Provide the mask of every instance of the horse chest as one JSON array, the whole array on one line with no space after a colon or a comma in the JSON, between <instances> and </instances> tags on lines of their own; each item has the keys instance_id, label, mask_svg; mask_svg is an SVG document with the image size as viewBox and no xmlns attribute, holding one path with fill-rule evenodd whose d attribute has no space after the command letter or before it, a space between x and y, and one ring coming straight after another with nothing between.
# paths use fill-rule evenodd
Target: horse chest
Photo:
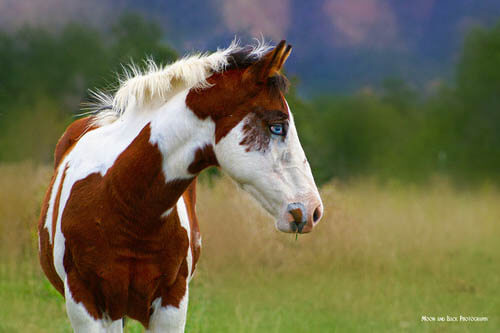
<instances>
[{"instance_id":1,"label":"horse chest","mask_svg":"<svg viewBox=\"0 0 500 333\"><path fill-rule=\"evenodd\" d=\"M124 221L121 217L111 215L104 217L100 209L96 209L90 224L80 219L63 220L63 232L66 236L65 269L69 277L90 288L101 307L114 319L127 314L139 320L146 320L152 301L180 279L188 280L188 257L191 252L187 231L181 225L176 209L167 217L162 218L161 224L156 228L154 233L147 232L139 233L136 228L127 227L129 223L140 223L136 221ZM72 296L78 300L81 296L76 293ZM145 223L156 221L141 221Z\"/></svg>"},{"instance_id":2,"label":"horse chest","mask_svg":"<svg viewBox=\"0 0 500 333\"><path fill-rule=\"evenodd\" d=\"M189 239L188 232L181 224L175 211L167 217L154 220L141 220L141 215L129 220L117 214L103 214L101 209L96 209L93 215L74 219L63 219L62 229L65 236L68 248L75 263L81 262L92 268L100 276L105 277L100 273L102 269L106 271L119 271L129 276L132 281L137 276L142 276L141 280L154 279L160 276L175 276L181 263L187 257L189 246Z\"/></svg>"}]
</instances>

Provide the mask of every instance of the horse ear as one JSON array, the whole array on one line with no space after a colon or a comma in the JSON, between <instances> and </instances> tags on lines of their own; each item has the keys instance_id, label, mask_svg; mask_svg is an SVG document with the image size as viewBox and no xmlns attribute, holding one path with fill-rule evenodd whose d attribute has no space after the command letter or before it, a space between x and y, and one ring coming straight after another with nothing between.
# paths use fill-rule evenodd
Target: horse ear
<instances>
[{"instance_id":1,"label":"horse ear","mask_svg":"<svg viewBox=\"0 0 500 333\"><path fill-rule=\"evenodd\" d=\"M292 50L292 46L288 44L281 58L278 70L282 70L281 69L289 56Z\"/></svg>"},{"instance_id":2,"label":"horse ear","mask_svg":"<svg viewBox=\"0 0 500 333\"><path fill-rule=\"evenodd\" d=\"M258 82L264 82L268 78L273 76L277 74L281 69L284 63L290 54L292 49L291 45L287 45L285 40L282 40L274 49L270 51L265 55L257 62L248 68L248 69L244 75L245 79L250 79L254 80Z\"/></svg>"}]
</instances>

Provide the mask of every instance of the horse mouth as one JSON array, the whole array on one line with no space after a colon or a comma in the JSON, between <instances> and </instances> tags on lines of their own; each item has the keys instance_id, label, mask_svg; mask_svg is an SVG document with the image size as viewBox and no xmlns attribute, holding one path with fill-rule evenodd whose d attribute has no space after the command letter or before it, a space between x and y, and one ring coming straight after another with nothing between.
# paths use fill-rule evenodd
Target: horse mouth
<instances>
[{"instance_id":1,"label":"horse mouth","mask_svg":"<svg viewBox=\"0 0 500 333\"><path fill-rule=\"evenodd\" d=\"M286 233L304 234L307 233L311 232L314 226L310 226L307 222L300 222L298 223L294 221L291 222L287 220L277 220L275 224L276 229L281 232Z\"/></svg>"}]
</instances>

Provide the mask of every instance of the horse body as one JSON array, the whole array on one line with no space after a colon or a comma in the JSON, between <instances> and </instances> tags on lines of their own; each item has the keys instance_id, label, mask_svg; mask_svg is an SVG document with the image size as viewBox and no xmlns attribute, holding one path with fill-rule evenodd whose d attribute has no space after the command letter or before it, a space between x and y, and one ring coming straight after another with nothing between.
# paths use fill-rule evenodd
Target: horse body
<instances>
[{"instance_id":1,"label":"horse body","mask_svg":"<svg viewBox=\"0 0 500 333\"><path fill-rule=\"evenodd\" d=\"M163 304L178 307L186 293L187 280L191 275L199 255L199 231L194 211L195 177L188 174L189 165L198 163L202 158L185 159L183 163L171 161L178 155L188 154L182 150L191 150L191 144L198 146L197 140L179 149L180 142L203 134L192 122L182 118L190 112L176 102L182 100L182 93L178 98L165 105L165 109L150 114L139 120L134 116L134 122L120 121L108 126L88 130L84 123L89 123L93 119L85 119L72 125L61 139L56 150L63 156L56 156L56 160L61 160L57 166L47 210L40 220L41 242L45 253L53 253L53 260L47 260L42 256L42 266L59 291L74 290L71 295L75 303L86 303L86 311L94 318L100 318L103 308L112 321L127 315L142 322L145 326L149 326L150 308L154 300L161 298ZM192 124L183 128L183 137L166 140L161 147L157 142L164 117L170 118L169 125L181 131L182 124ZM162 150L177 152L164 163ZM69 147L62 147L73 142Z\"/></svg>"},{"instance_id":2,"label":"horse body","mask_svg":"<svg viewBox=\"0 0 500 333\"><path fill-rule=\"evenodd\" d=\"M322 208L310 170L297 138L293 120L283 97L275 87L246 91L240 87L246 80L253 79L268 65L275 66L278 51L282 67L284 51L282 44L250 67L207 74L205 89L193 89L193 83L178 87L175 93L164 103L145 103L140 94L116 94L126 100L117 102L123 109L111 122L101 115L81 119L71 124L56 147L54 174L45 198L39 222L40 256L41 265L50 281L65 297L67 312L75 332L121 332L123 316L130 316L152 331L183 331L187 312L188 284L199 258L201 241L195 210L196 175L210 165L220 166L245 189L255 196L277 220L277 228L286 232L309 232L319 219ZM288 137L268 134L268 125L277 123L285 125L291 129ZM255 169L256 162L262 169L262 177ZM213 59L207 62L218 68Z\"/></svg>"}]
</instances>

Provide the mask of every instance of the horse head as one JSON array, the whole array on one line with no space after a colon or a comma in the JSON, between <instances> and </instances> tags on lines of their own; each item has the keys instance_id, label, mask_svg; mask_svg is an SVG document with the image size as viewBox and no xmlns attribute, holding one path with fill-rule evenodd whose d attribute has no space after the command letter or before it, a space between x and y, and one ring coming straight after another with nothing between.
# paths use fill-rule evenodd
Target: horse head
<instances>
[{"instance_id":1,"label":"horse head","mask_svg":"<svg viewBox=\"0 0 500 333\"><path fill-rule=\"evenodd\" d=\"M186 105L201 118L211 117L215 124L215 134L213 152L219 166L238 184L255 198L275 219L276 228L282 232L301 233L309 233L322 217L323 205L308 162L300 142L292 113L284 96L288 83L281 70L292 49L284 40L273 49L259 55L247 49L241 49L229 56L229 64L225 70L214 74L207 79L210 88L200 90L195 88L187 95Z\"/></svg>"}]
</instances>

